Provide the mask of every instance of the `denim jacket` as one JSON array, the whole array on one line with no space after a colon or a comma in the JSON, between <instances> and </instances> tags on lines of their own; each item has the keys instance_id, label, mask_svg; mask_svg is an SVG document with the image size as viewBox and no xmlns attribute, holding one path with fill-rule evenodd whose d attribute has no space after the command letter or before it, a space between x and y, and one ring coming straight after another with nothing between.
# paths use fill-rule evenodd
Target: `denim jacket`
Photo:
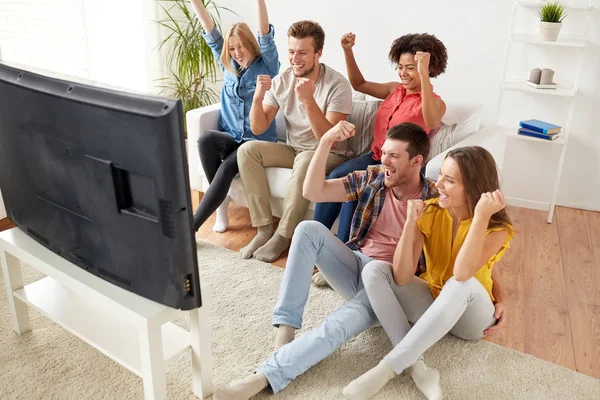
<instances>
[{"instance_id":1,"label":"denim jacket","mask_svg":"<svg viewBox=\"0 0 600 400\"><path fill-rule=\"evenodd\" d=\"M223 86L221 94L221 112L218 125L218 129L229 134L238 142L252 140L276 141L276 134L275 119L262 135L255 136L252 132L250 126L250 111L256 86L257 75L268 75L272 78L278 74L280 65L277 49L274 40L274 27L270 24L270 31L265 35L258 35L258 41L261 53L246 70L239 77L226 70L222 65L220 59L224 44L224 40L217 28L208 33L203 32L203 36L213 53L224 73ZM232 59L231 62L234 69L239 70L239 64Z\"/></svg>"}]
</instances>

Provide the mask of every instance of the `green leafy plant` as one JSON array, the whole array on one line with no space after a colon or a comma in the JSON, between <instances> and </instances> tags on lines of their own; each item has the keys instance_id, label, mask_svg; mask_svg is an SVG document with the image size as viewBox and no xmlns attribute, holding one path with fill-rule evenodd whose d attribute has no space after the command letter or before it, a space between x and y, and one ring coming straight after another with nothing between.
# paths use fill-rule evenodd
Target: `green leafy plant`
<instances>
[{"instance_id":1,"label":"green leafy plant","mask_svg":"<svg viewBox=\"0 0 600 400\"><path fill-rule=\"evenodd\" d=\"M165 59L169 72L169 76L161 79L160 92L172 97L181 99L184 113L190 110L215 103L219 100L218 92L209 86L216 82L217 63L210 48L202 36L202 27L191 6L187 0L157 0L167 18L156 22L167 29L168 35L159 43L158 48L165 50ZM232 11L226 8L219 6L212 0L202 0L216 27L220 30L221 10Z\"/></svg>"},{"instance_id":2,"label":"green leafy plant","mask_svg":"<svg viewBox=\"0 0 600 400\"><path fill-rule=\"evenodd\" d=\"M558 2L549 2L541 5L538 11L538 15L541 21L543 22L560 23L567 15L565 12L566 7Z\"/></svg>"}]
</instances>

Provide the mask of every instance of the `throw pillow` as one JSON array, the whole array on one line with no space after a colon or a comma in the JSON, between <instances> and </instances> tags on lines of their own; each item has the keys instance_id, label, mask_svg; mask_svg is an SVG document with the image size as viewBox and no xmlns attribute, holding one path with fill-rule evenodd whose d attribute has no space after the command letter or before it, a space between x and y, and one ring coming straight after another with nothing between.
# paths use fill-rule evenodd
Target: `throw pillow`
<instances>
[{"instance_id":1,"label":"throw pillow","mask_svg":"<svg viewBox=\"0 0 600 400\"><path fill-rule=\"evenodd\" d=\"M352 104L352 110L351 114L348 118L348 121L355 125L355 136L349 139L348 147L358 156L368 153L370 151L373 140L373 132L376 113L382 101L380 100L354 100Z\"/></svg>"},{"instance_id":2,"label":"throw pillow","mask_svg":"<svg viewBox=\"0 0 600 400\"><path fill-rule=\"evenodd\" d=\"M455 134L457 125L456 123L450 124L446 124L442 122L440 126L430 133L430 138L433 134L431 141L430 153L427 162L433 158L443 152L456 143L455 138Z\"/></svg>"}]
</instances>

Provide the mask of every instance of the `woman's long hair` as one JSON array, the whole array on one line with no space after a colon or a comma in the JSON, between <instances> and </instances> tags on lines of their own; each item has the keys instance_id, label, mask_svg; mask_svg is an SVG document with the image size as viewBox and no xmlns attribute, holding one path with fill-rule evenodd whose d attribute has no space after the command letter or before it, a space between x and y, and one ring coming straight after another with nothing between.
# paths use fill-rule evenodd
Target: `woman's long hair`
<instances>
[{"instance_id":1,"label":"woman's long hair","mask_svg":"<svg viewBox=\"0 0 600 400\"><path fill-rule=\"evenodd\" d=\"M259 45L249 26L245 23L236 23L230 27L225 36L224 39L223 49L221 53L221 63L225 69L239 77L239 71L232 67L231 58L229 51L229 41L232 36L236 36L242 45L257 57L261 55Z\"/></svg>"},{"instance_id":2,"label":"woman's long hair","mask_svg":"<svg viewBox=\"0 0 600 400\"><path fill-rule=\"evenodd\" d=\"M460 147L447 153L446 158L452 158L458 165L461 173L471 215L474 215L475 206L480 199L482 194L486 192L492 192L500 188L498 169L493 156L485 149L479 146ZM512 224L505 208L492 215L487 228L500 227L505 227Z\"/></svg>"}]
</instances>

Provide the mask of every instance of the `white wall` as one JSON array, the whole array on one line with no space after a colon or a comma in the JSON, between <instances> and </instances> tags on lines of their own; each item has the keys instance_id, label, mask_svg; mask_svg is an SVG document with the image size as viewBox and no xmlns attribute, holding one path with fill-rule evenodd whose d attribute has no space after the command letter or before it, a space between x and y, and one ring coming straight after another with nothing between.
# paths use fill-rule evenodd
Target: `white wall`
<instances>
[{"instance_id":1,"label":"white wall","mask_svg":"<svg viewBox=\"0 0 600 400\"><path fill-rule=\"evenodd\" d=\"M433 81L436 91L449 103L481 103L484 107L484 124L494 124L507 40L512 1L508 0L487 1L473 0L458 0L447 2L432 0L419 1L373 0L367 2L356 0L305 0L301 3L267 1L270 17L276 28L276 39L283 68L289 65L286 56L287 42L286 31L290 24L300 19L313 19L322 25L327 35L322 61L344 73L345 66L339 40L344 33L351 31L357 35L355 52L360 68L367 79L378 81L398 80L387 59L387 54L393 40L405 33L424 32L434 34L446 44L449 56L447 72ZM600 60L600 10L595 9L590 26L590 44L585 50L585 58L580 87L558 200L561 205L600 211L600 132L596 132L596 126L600 125L600 74L597 66ZM575 50L551 49L542 53L535 49L516 47L509 65L509 76L528 76L528 71L535 66L547 66L556 70L556 79L563 83L572 82L577 54ZM563 125L568 100L518 94L507 93L502 108L502 123L516 126L519 120L535 117L546 118ZM237 11L240 17L224 12L224 29L240 18L256 28L254 1L220 0L219 4ZM564 34L580 28L580 19L572 13L565 21ZM524 23L534 32L538 27L532 12L527 19L519 14L518 21ZM528 179L528 171L523 171L523 179Z\"/></svg>"}]
</instances>

